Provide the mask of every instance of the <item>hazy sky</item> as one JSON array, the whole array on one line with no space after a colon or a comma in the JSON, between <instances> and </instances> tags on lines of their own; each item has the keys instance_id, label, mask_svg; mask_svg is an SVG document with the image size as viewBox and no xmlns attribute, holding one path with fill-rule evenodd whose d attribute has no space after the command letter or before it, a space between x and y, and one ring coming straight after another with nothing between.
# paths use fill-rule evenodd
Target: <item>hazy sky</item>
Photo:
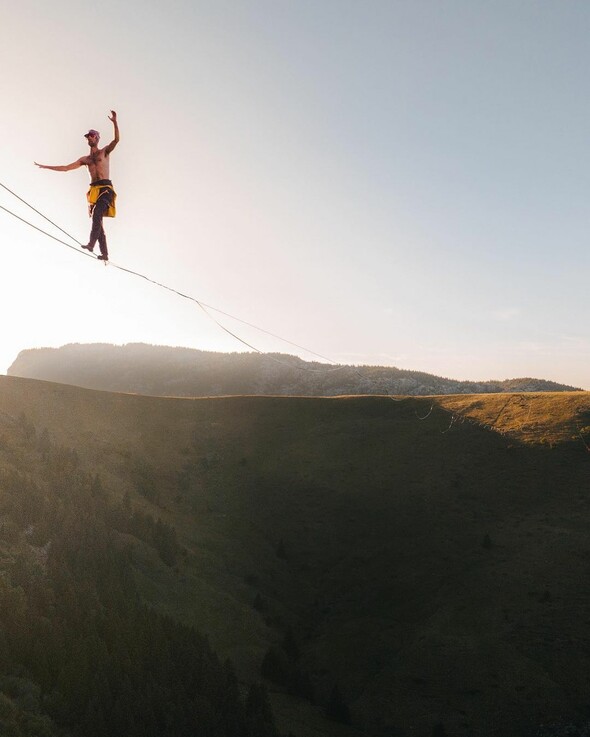
<instances>
[{"instance_id":1,"label":"hazy sky","mask_svg":"<svg viewBox=\"0 0 590 737\"><path fill-rule=\"evenodd\" d=\"M393 365L463 379L538 376L590 389L589 129L590 5L584 1L387 0L170 0L164 3L21 0L0 9L1 121L0 180L83 242L87 241L86 170L58 173L37 169L32 163L67 164L86 152L84 134L91 126L101 131L103 145L111 139L110 108L118 111L122 139L111 161L111 175L118 193L118 218L105 221L112 260L340 362ZM4 371L22 348L78 342L146 342L226 351L243 350L193 304L68 249L31 230L0 210L0 308L2 316L0 370ZM226 326L262 350L294 352L291 347L226 319ZM45 223L1 189L0 203L46 228Z\"/></svg>"}]
</instances>

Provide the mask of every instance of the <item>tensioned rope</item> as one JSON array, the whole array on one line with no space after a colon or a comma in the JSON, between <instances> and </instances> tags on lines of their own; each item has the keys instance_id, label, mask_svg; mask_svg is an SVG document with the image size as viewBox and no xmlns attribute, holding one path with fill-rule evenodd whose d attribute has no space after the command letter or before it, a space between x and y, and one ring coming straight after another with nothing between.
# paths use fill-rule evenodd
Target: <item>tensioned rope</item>
<instances>
[{"instance_id":1,"label":"tensioned rope","mask_svg":"<svg viewBox=\"0 0 590 737\"><path fill-rule=\"evenodd\" d=\"M209 310L216 312L284 342L330 363L335 363L333 360L273 333L207 304L196 298L157 281L140 273L110 261L110 265L119 270L142 279L159 287L195 303L218 327L250 349L281 365L313 373L330 373L350 368L345 365L338 365L322 369L317 369L281 360L271 354L264 352L239 336L210 314ZM51 234L18 215L0 204L1 209L20 221L57 242L73 250L78 254L97 259L93 254L80 250L63 240ZM40 216L81 247L83 244L18 195L0 181L0 186Z\"/></svg>"}]
</instances>

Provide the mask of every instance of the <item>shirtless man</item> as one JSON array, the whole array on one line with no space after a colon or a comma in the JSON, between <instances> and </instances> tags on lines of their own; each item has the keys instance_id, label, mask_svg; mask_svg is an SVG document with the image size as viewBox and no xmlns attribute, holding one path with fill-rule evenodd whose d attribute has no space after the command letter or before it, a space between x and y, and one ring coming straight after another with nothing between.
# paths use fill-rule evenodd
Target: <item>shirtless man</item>
<instances>
[{"instance_id":1,"label":"shirtless man","mask_svg":"<svg viewBox=\"0 0 590 737\"><path fill-rule=\"evenodd\" d=\"M88 245L81 246L92 253L97 240L101 251L98 259L108 262L108 253L106 237L102 222L104 215L114 217L116 196L109 175L110 155L119 141L119 131L116 112L112 110L108 120L112 121L114 128L114 139L101 150L98 146L100 135L97 130L91 129L84 136L87 140L90 150L89 155L83 156L71 164L60 166L51 166L35 163L38 167L55 171L70 171L84 166L88 167L90 178L90 189L87 195L92 222L92 226Z\"/></svg>"}]
</instances>

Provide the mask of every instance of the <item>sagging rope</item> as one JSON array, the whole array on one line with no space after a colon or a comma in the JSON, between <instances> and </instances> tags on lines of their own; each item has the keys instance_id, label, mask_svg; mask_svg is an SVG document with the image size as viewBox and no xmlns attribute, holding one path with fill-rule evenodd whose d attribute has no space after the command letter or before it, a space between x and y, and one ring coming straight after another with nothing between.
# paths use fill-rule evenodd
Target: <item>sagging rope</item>
<instances>
[{"instance_id":1,"label":"sagging rope","mask_svg":"<svg viewBox=\"0 0 590 737\"><path fill-rule=\"evenodd\" d=\"M377 387L377 382L361 373L356 367L344 365L336 365L329 368L316 369L284 361L271 354L264 352L248 342L230 330L212 315L209 310L216 312L303 351L335 365L334 360L322 355L296 343L205 303L190 295L186 294L135 271L109 261L114 268L142 279L154 285L195 303L219 328L250 349L278 364L310 373L323 374L346 370L351 370L363 380L367 380ZM24 199L0 181L0 186L82 248L83 244ZM1 209L30 227L73 250L78 253L91 258L98 259L93 254L80 250L24 219L4 206L0 205ZM402 401L402 398L394 397L388 391L387 396L393 401Z\"/></svg>"}]
</instances>

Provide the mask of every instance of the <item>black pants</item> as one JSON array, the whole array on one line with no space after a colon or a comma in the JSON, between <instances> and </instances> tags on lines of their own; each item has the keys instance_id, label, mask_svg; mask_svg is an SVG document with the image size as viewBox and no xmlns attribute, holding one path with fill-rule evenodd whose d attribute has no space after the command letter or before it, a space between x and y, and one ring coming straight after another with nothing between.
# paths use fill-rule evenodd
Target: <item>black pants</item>
<instances>
[{"instance_id":1,"label":"black pants","mask_svg":"<svg viewBox=\"0 0 590 737\"><path fill-rule=\"evenodd\" d=\"M109 186L102 188L98 199L92 208L92 226L88 245L93 249L98 239L99 246L102 256L108 258L108 252L106 236L103 226L103 218L111 204L113 199L113 189ZM110 184L110 180L101 180L92 184Z\"/></svg>"}]
</instances>

